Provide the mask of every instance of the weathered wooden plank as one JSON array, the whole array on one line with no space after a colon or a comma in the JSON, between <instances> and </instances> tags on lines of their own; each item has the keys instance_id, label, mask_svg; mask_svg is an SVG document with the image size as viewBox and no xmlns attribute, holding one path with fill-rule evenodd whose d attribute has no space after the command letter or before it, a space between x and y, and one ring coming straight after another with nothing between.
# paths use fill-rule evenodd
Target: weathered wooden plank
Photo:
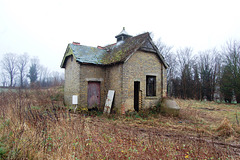
<instances>
[{"instance_id":1,"label":"weathered wooden plank","mask_svg":"<svg viewBox=\"0 0 240 160\"><path fill-rule=\"evenodd\" d=\"M109 114L111 110L113 100L115 91L113 90L109 90L108 93L107 98L105 103L104 112L104 113L108 113Z\"/></svg>"}]
</instances>

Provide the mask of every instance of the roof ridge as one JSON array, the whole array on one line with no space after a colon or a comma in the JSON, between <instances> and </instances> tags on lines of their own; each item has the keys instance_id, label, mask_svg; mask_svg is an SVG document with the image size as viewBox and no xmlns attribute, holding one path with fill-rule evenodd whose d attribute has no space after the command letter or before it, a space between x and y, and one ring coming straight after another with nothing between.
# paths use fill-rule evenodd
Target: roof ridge
<instances>
[{"instance_id":1,"label":"roof ridge","mask_svg":"<svg viewBox=\"0 0 240 160\"><path fill-rule=\"evenodd\" d=\"M141 33L133 37L130 38L132 38L140 36L147 35L148 35L151 39L150 34L149 32L143 32L145 33Z\"/></svg>"},{"instance_id":2,"label":"roof ridge","mask_svg":"<svg viewBox=\"0 0 240 160\"><path fill-rule=\"evenodd\" d=\"M85 45L81 45L83 44L80 45L77 45L72 43L69 43L69 45L79 46L88 47L100 49L97 47Z\"/></svg>"}]
</instances>

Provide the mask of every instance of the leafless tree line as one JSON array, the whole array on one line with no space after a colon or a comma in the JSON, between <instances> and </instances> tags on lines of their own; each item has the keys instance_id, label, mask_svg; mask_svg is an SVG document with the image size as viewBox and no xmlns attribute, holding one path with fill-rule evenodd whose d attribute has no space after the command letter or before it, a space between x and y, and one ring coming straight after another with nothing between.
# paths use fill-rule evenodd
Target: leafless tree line
<instances>
[{"instance_id":1,"label":"leafless tree line","mask_svg":"<svg viewBox=\"0 0 240 160\"><path fill-rule=\"evenodd\" d=\"M168 91L168 96L182 98L186 99L211 100L224 100L228 102L235 101L240 102L240 42L234 41L228 41L220 50L212 49L198 52L198 54L194 54L193 49L189 47L183 48L178 49L174 51L173 47L165 45L160 39L155 43L165 58L166 62L170 65L167 71Z\"/></svg>"},{"instance_id":2,"label":"leafless tree line","mask_svg":"<svg viewBox=\"0 0 240 160\"><path fill-rule=\"evenodd\" d=\"M56 72L56 71L52 72L46 67L40 64L38 57L29 58L31 57L27 53L21 54L7 53L5 54L4 54L3 58L0 62L1 62L0 68L1 66L0 86L7 87L19 87L23 88L31 86L47 87L59 85L63 84L64 78L64 77L63 73Z\"/></svg>"}]
</instances>

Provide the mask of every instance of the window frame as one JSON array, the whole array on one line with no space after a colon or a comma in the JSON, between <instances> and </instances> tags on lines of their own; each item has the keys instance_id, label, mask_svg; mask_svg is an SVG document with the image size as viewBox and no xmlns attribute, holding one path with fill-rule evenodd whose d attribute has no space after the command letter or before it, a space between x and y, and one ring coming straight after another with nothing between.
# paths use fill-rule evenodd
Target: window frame
<instances>
[{"instance_id":1,"label":"window frame","mask_svg":"<svg viewBox=\"0 0 240 160\"><path fill-rule=\"evenodd\" d=\"M156 76L148 75L146 77L146 97L156 97Z\"/></svg>"}]
</instances>

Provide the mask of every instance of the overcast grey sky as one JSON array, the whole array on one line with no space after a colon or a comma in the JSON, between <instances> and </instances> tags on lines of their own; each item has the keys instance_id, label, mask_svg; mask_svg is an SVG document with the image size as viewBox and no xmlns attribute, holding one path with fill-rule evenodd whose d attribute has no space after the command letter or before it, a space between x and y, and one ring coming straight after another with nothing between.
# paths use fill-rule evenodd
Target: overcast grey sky
<instances>
[{"instance_id":1,"label":"overcast grey sky","mask_svg":"<svg viewBox=\"0 0 240 160\"><path fill-rule=\"evenodd\" d=\"M214 47L219 47L224 44L227 40L232 39L240 40L240 0L143 0L123 0L119 1L107 0L38 0L0 0L0 60L2 55L9 52L21 54L25 52L32 56L39 56L40 63L52 70L56 71L60 71L60 64L68 43L75 41L79 42L83 45L94 46L110 44L115 42L115 35L119 34L124 26L129 34L134 35L148 31L154 33L154 40L161 38L163 42L176 48L182 47L191 47L196 51L210 49Z\"/></svg>"}]
</instances>

